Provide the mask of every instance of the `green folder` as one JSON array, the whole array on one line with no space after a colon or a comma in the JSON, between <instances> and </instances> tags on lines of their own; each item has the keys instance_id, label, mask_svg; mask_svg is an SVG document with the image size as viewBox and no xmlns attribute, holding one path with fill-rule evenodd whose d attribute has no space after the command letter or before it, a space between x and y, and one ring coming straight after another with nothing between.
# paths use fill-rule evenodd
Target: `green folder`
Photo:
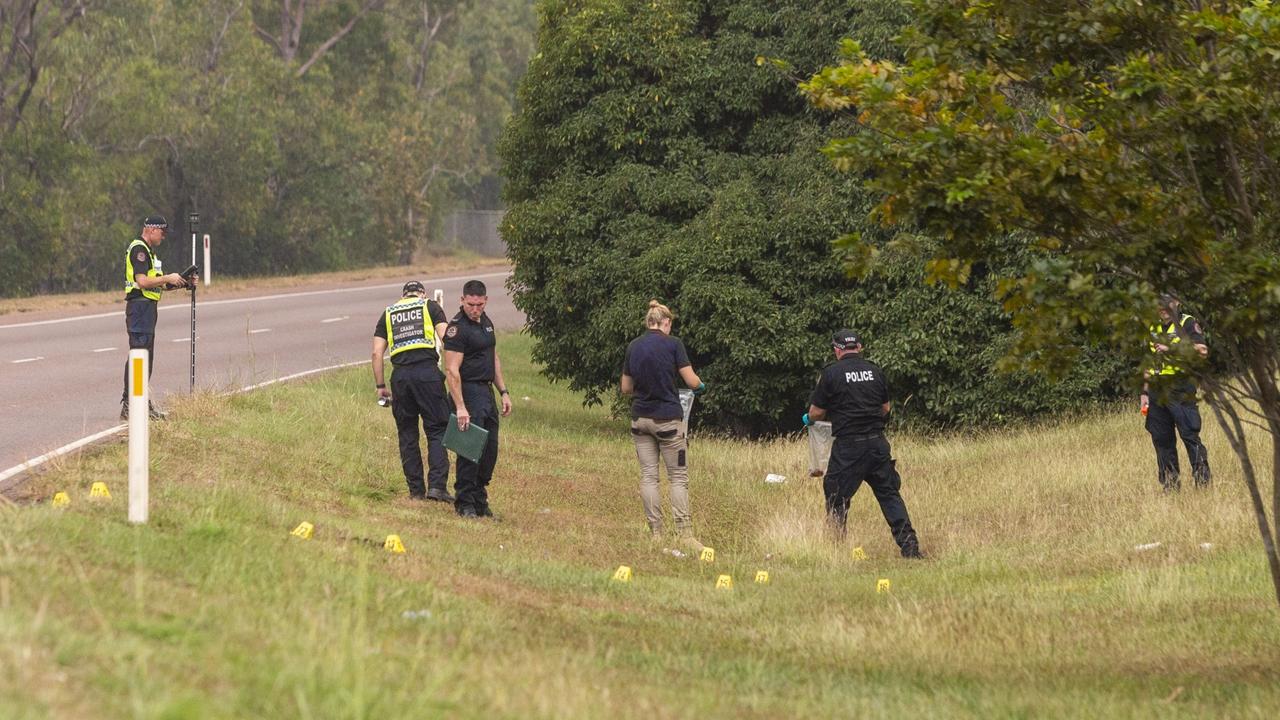
<instances>
[{"instance_id":1,"label":"green folder","mask_svg":"<svg viewBox=\"0 0 1280 720\"><path fill-rule=\"evenodd\" d=\"M466 431L458 430L457 415L451 413L444 437L443 442L444 447L473 462L478 462L488 440L489 432L485 429L473 423L469 425Z\"/></svg>"}]
</instances>

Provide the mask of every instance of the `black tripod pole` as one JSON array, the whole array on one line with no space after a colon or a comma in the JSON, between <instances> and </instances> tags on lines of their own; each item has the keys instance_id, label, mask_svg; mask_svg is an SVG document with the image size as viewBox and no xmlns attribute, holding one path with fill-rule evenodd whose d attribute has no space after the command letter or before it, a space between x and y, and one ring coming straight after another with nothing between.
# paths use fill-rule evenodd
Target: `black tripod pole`
<instances>
[{"instance_id":1,"label":"black tripod pole","mask_svg":"<svg viewBox=\"0 0 1280 720\"><path fill-rule=\"evenodd\" d=\"M187 279L190 284L191 301L190 314L190 392L194 393L196 365L196 282L195 277L191 277Z\"/></svg>"}]
</instances>

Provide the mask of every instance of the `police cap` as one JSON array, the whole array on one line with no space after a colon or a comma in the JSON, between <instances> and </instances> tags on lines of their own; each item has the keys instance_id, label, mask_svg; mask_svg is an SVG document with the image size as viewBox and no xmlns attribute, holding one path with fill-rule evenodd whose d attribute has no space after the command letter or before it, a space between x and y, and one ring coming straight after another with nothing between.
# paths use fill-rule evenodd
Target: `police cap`
<instances>
[{"instance_id":1,"label":"police cap","mask_svg":"<svg viewBox=\"0 0 1280 720\"><path fill-rule=\"evenodd\" d=\"M847 329L842 329L833 334L832 340L832 344L834 348L845 350L846 349L851 349L861 344L860 338L853 330Z\"/></svg>"},{"instance_id":2,"label":"police cap","mask_svg":"<svg viewBox=\"0 0 1280 720\"><path fill-rule=\"evenodd\" d=\"M412 280L405 283L402 289L402 296L407 296L418 293L425 293L426 291L424 286L420 281Z\"/></svg>"},{"instance_id":3,"label":"police cap","mask_svg":"<svg viewBox=\"0 0 1280 720\"><path fill-rule=\"evenodd\" d=\"M168 228L168 224L166 218L161 215L152 215L146 217L143 221L143 228L149 228L160 229L167 232Z\"/></svg>"}]
</instances>

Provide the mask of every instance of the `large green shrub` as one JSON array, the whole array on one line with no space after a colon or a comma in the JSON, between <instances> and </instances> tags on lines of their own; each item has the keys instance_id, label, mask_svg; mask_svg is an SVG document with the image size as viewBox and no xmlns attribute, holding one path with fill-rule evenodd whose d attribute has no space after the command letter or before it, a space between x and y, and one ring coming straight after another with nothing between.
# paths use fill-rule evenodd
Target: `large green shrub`
<instances>
[{"instance_id":1,"label":"large green shrub","mask_svg":"<svg viewBox=\"0 0 1280 720\"><path fill-rule=\"evenodd\" d=\"M1103 393L1110 370L1096 365L1084 368L1069 392L1051 391L1027 377L994 375L992 368L1010 329L980 277L958 294L920 286L920 266L907 263L862 282L851 280L831 253L831 241L852 227L875 239L880 231L866 222L869 205L858 178L839 175L818 151L844 120L809 110L790 80L756 61L759 56L786 58L801 73L831 62L839 39L850 35L886 54L905 17L898 2L696 2L689 0L550 0L541 5L539 47L520 88L520 103L502 143L509 211L503 229L516 270L511 284L549 377L565 380L591 402L613 399L626 341L642 332L641 318L650 297L668 302L679 315L676 328L711 391L701 403L701 420L738 432L767 432L796 427L817 370L831 354L826 340L837 327L852 326L865 333L870 355L891 370L906 415L935 424L993 420L1071 406Z\"/></svg>"}]
</instances>

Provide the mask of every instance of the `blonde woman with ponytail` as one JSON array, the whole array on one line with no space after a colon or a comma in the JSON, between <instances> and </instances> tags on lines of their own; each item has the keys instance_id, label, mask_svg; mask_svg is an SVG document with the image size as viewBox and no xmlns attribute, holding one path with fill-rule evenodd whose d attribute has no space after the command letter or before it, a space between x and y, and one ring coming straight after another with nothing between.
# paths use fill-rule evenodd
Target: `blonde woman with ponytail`
<instances>
[{"instance_id":1,"label":"blonde woman with ponytail","mask_svg":"<svg viewBox=\"0 0 1280 720\"><path fill-rule=\"evenodd\" d=\"M628 345L621 380L621 393L633 398L631 428L641 472L640 495L652 537L660 538L664 530L659 483L659 460L665 465L670 486L671 511L679 538L688 549L696 552L703 548L694 535L688 495L687 444L682 425L683 413L676 386L677 377L689 388L700 394L706 387L693 369L681 339L670 335L674 315L670 309L656 300L651 300L645 315L646 332Z\"/></svg>"}]
</instances>

